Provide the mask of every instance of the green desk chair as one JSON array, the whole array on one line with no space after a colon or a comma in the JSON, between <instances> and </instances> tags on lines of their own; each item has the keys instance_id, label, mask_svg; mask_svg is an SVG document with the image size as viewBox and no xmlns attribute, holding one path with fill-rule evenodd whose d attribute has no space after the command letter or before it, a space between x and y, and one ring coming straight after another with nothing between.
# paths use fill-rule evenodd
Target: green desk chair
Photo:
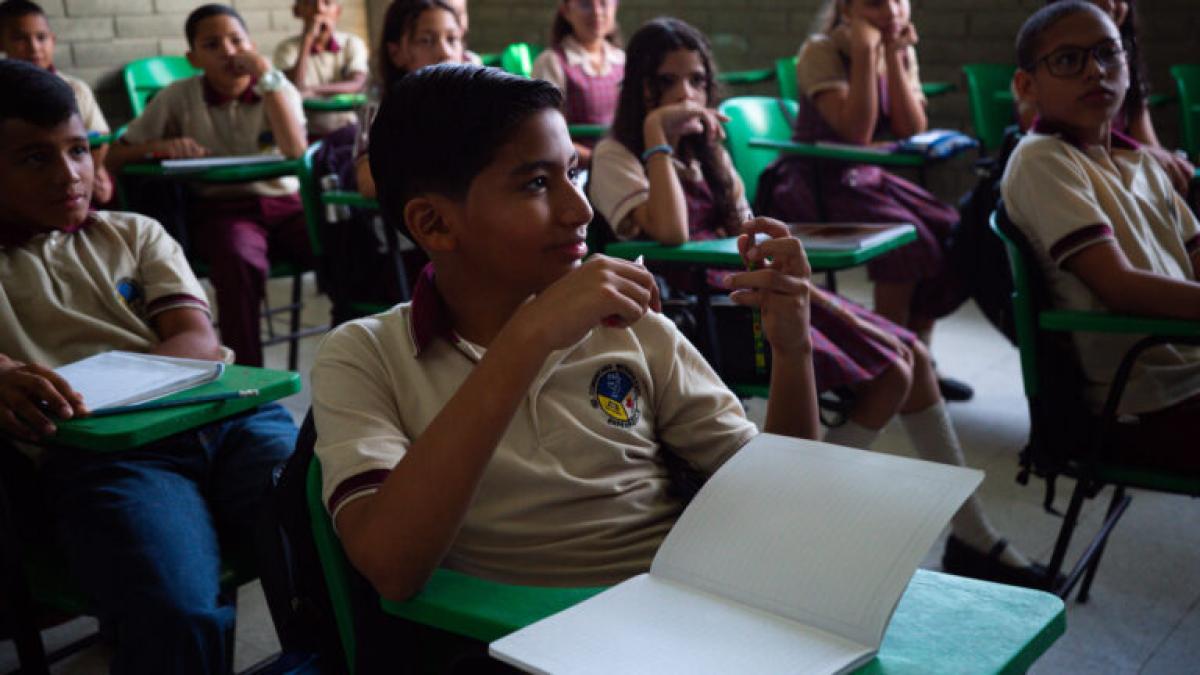
<instances>
[{"instance_id":1,"label":"green desk chair","mask_svg":"<svg viewBox=\"0 0 1200 675\"><path fill-rule=\"evenodd\" d=\"M479 55L482 66L495 67L501 67L502 53L484 53Z\"/></svg>"},{"instance_id":2,"label":"green desk chair","mask_svg":"<svg viewBox=\"0 0 1200 675\"><path fill-rule=\"evenodd\" d=\"M778 58L775 63L776 77L779 89L779 98L794 102L799 100L799 90L796 71L797 56Z\"/></svg>"},{"instance_id":3,"label":"green desk chair","mask_svg":"<svg viewBox=\"0 0 1200 675\"><path fill-rule=\"evenodd\" d=\"M192 67L185 56L168 55L170 56L149 57L132 61L124 67L123 77L133 117L137 117L142 113L150 99L162 89L174 81L197 75L200 71Z\"/></svg>"},{"instance_id":4,"label":"green desk chair","mask_svg":"<svg viewBox=\"0 0 1200 675\"><path fill-rule=\"evenodd\" d=\"M502 52L500 58L500 65L502 69L510 73L526 77L532 77L533 62L542 51L544 47L521 42L509 44Z\"/></svg>"},{"instance_id":5,"label":"green desk chair","mask_svg":"<svg viewBox=\"0 0 1200 675\"><path fill-rule=\"evenodd\" d=\"M757 69L741 71L726 71L718 73L718 80L723 84L735 86L741 86L761 83L769 81L776 78L776 71L772 68L766 68L762 69Z\"/></svg>"},{"instance_id":6,"label":"green desk chair","mask_svg":"<svg viewBox=\"0 0 1200 675\"><path fill-rule=\"evenodd\" d=\"M999 148L1003 139L1005 128L1015 123L1015 104L1010 92L1010 86L1016 67L1008 64L978 63L971 63L963 66L963 71L966 76L972 120L972 124L985 152L992 152Z\"/></svg>"},{"instance_id":7,"label":"green desk chair","mask_svg":"<svg viewBox=\"0 0 1200 675\"><path fill-rule=\"evenodd\" d=\"M1136 488L1200 497L1200 476L1189 476L1125 464L1102 458L1106 440L1119 422L1115 413L1135 360L1148 348L1166 343L1200 344L1200 322L1116 315L1111 313L1053 310L1048 289L1029 242L1009 219L1000 205L991 220L991 228L1006 244L1014 282L1013 304L1024 387L1030 414L1030 441L1021 455L1022 469L1017 481L1026 484L1031 473L1046 479L1045 510L1057 513L1053 508L1055 478L1061 475L1073 478L1076 482L1048 567L1051 578L1059 576L1084 500L1095 497L1108 484L1114 488L1103 524L1055 592L1065 600L1082 577L1077 601L1085 603L1109 535L1133 499L1125 488ZM1121 363L1100 415L1088 411L1081 392L1085 381L1069 338L1075 332L1146 335L1129 351Z\"/></svg>"},{"instance_id":8,"label":"green desk chair","mask_svg":"<svg viewBox=\"0 0 1200 675\"><path fill-rule=\"evenodd\" d=\"M784 141L789 141L793 133L793 123L798 110L798 102L784 98L750 96L729 98L720 104L719 111L731 119L725 124L726 144L735 168L745 184L747 202L754 204L757 194L759 178L765 168L780 155L776 150L752 147L749 140L753 138L767 138Z\"/></svg>"},{"instance_id":9,"label":"green desk chair","mask_svg":"<svg viewBox=\"0 0 1200 675\"><path fill-rule=\"evenodd\" d=\"M1170 72L1176 83L1181 111L1181 142L1189 157L1196 161L1200 161L1200 64L1179 64L1171 67Z\"/></svg>"}]
</instances>

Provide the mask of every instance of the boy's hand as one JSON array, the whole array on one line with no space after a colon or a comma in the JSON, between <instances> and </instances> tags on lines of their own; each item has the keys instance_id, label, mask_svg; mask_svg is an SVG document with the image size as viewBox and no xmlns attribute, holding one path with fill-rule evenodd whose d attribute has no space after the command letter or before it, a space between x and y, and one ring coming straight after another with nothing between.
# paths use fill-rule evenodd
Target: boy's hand
<instances>
[{"instance_id":1,"label":"boy's hand","mask_svg":"<svg viewBox=\"0 0 1200 675\"><path fill-rule=\"evenodd\" d=\"M209 150L190 137L183 137L179 138L163 139L149 143L149 152L153 159L187 159L203 157L210 154Z\"/></svg>"},{"instance_id":2,"label":"boy's hand","mask_svg":"<svg viewBox=\"0 0 1200 675\"><path fill-rule=\"evenodd\" d=\"M60 418L67 419L88 413L81 395L73 390L65 380L51 369L35 364L17 364L0 369L0 428L24 440L33 441L56 433L56 427L48 415L55 415Z\"/></svg>"},{"instance_id":3,"label":"boy's hand","mask_svg":"<svg viewBox=\"0 0 1200 675\"><path fill-rule=\"evenodd\" d=\"M590 330L602 324L620 328L636 323L648 310L661 311L658 286L652 274L642 265L597 254L590 260L552 284L519 309L509 324L527 327L533 339L541 341L548 351L566 348L576 343Z\"/></svg>"},{"instance_id":4,"label":"boy's hand","mask_svg":"<svg viewBox=\"0 0 1200 675\"><path fill-rule=\"evenodd\" d=\"M661 129L669 144L676 147L680 138L690 135L705 134L710 142L723 140L725 136L722 122L726 122L729 118L714 110L693 102L681 102L660 107L648 114L644 124L645 128L655 126Z\"/></svg>"},{"instance_id":5,"label":"boy's hand","mask_svg":"<svg viewBox=\"0 0 1200 675\"><path fill-rule=\"evenodd\" d=\"M730 275L725 283L733 290L730 297L736 304L760 308L764 331L773 349L785 353L800 353L812 350L809 325L811 288L810 283L811 270L801 243L790 232L785 224L773 219L760 217L743 224L738 241L739 252L752 270ZM757 233L767 234L771 238L759 243L754 242Z\"/></svg>"},{"instance_id":6,"label":"boy's hand","mask_svg":"<svg viewBox=\"0 0 1200 675\"><path fill-rule=\"evenodd\" d=\"M234 54L230 59L231 67L236 74L241 75L248 75L255 78L260 77L272 69L272 65L266 57L252 50L247 50Z\"/></svg>"}]
</instances>

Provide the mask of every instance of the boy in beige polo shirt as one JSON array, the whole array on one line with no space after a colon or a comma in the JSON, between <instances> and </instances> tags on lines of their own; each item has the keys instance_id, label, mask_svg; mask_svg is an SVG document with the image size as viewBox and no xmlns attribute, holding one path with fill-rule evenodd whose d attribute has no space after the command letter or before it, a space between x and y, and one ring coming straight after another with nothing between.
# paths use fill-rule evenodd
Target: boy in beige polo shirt
<instances>
[{"instance_id":1,"label":"boy in beige polo shirt","mask_svg":"<svg viewBox=\"0 0 1200 675\"><path fill-rule=\"evenodd\" d=\"M56 37L50 27L43 9L37 4L29 0L4 0L0 5L0 48L8 57L26 61L56 74L70 85L75 95L83 122L89 134L107 135L110 129L90 87L82 80L63 73L55 68L54 59ZM113 196L113 182L104 167L104 161L109 146L105 144L92 149L95 171L93 202L99 205L107 204Z\"/></svg>"},{"instance_id":2,"label":"boy in beige polo shirt","mask_svg":"<svg viewBox=\"0 0 1200 675\"><path fill-rule=\"evenodd\" d=\"M1061 308L1200 320L1200 225L1174 189L1170 179L1158 163L1133 140L1111 130L1111 119L1121 104L1130 78L1119 31L1106 14L1087 1L1054 3L1034 14L1023 27L1017 41L1019 69L1013 81L1022 100L1034 101L1040 117L1009 159L1001 190L1010 218L1030 239L1049 284L1054 304ZM1137 448L1138 456L1125 459L1168 468L1200 472L1200 443L1196 438L1200 416L1200 348L1168 344L1148 351L1138 360L1117 413L1139 417L1138 425L1118 425L1123 435L1112 447ZM1123 355L1141 336L1076 333L1074 337L1092 406L1098 410Z\"/></svg>"},{"instance_id":3,"label":"boy in beige polo shirt","mask_svg":"<svg viewBox=\"0 0 1200 675\"><path fill-rule=\"evenodd\" d=\"M304 97L320 97L363 91L369 71L369 52L363 40L354 34L336 31L336 27L342 8L339 0L297 0L293 5L293 15L303 21L303 33L283 41L276 48L273 59L275 67L284 72ZM323 136L341 127L356 121L355 112L350 111L313 114L308 121L308 131L312 137Z\"/></svg>"},{"instance_id":4,"label":"boy in beige polo shirt","mask_svg":"<svg viewBox=\"0 0 1200 675\"><path fill-rule=\"evenodd\" d=\"M591 210L577 185L578 159L559 108L562 94L552 84L475 66L443 64L412 73L393 85L372 126L370 159L386 221L405 230L432 258L411 301L382 314L342 325L323 342L313 372L317 451L324 474L324 497L349 558L386 598L408 598L440 564L508 582L566 585L611 583L645 570L684 504L668 487L668 454L710 473L757 433L734 396L672 323L658 314L657 285L642 265L598 256L581 265ZM753 220L741 250L761 268L730 277L735 302L760 306L773 357L767 431L813 438L818 430L808 326L809 269L802 248L780 222Z\"/></svg>"},{"instance_id":5,"label":"boy in beige polo shirt","mask_svg":"<svg viewBox=\"0 0 1200 675\"><path fill-rule=\"evenodd\" d=\"M250 155L276 151L291 159L301 157L307 147L302 99L292 84L261 55L256 52L238 12L226 5L207 4L191 12L184 30L191 48L187 59L204 73L172 83L152 99L141 116L132 121L110 154L109 165L116 172L127 162L156 158L191 158L209 155ZM261 367L260 313L271 256L309 267L314 263L296 177L290 176L248 183L191 185L195 198L189 218L192 245L210 268L210 278L216 291L222 340L234 349L238 363Z\"/></svg>"},{"instance_id":6,"label":"boy in beige polo shirt","mask_svg":"<svg viewBox=\"0 0 1200 675\"><path fill-rule=\"evenodd\" d=\"M11 58L0 64L0 197L0 463L0 475L20 530L58 545L70 566L71 575L115 646L110 671L117 675L139 673L225 673L227 631L232 630L237 609L220 597L221 554L253 555L257 521L273 469L290 455L297 432L288 412L276 403L122 452L98 452L55 445L56 421L87 413L88 402L51 369L111 349L217 361L228 355L215 336L205 296L178 245L157 222L136 214L88 210L93 168L87 137L69 85L41 69ZM15 438L24 454L7 447ZM26 456L37 458L36 472Z\"/></svg>"}]
</instances>

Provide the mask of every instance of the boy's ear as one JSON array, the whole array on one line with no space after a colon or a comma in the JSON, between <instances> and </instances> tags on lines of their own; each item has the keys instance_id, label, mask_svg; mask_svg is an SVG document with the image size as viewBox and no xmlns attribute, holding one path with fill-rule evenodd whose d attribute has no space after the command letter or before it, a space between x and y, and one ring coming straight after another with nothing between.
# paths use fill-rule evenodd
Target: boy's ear
<instances>
[{"instance_id":1,"label":"boy's ear","mask_svg":"<svg viewBox=\"0 0 1200 675\"><path fill-rule=\"evenodd\" d=\"M1018 67L1014 75L1013 86L1018 99L1032 104L1037 104L1037 90L1036 81L1032 73Z\"/></svg>"},{"instance_id":2,"label":"boy's ear","mask_svg":"<svg viewBox=\"0 0 1200 675\"><path fill-rule=\"evenodd\" d=\"M457 235L456 230L457 212L453 201L439 195L422 195L411 199L406 203L403 211L404 223L411 236L420 247L429 252L448 252L457 249Z\"/></svg>"},{"instance_id":3,"label":"boy's ear","mask_svg":"<svg viewBox=\"0 0 1200 675\"><path fill-rule=\"evenodd\" d=\"M185 57L187 58L189 65L196 69L201 69L201 66L197 64L195 54L190 47L189 50L185 53Z\"/></svg>"}]
</instances>

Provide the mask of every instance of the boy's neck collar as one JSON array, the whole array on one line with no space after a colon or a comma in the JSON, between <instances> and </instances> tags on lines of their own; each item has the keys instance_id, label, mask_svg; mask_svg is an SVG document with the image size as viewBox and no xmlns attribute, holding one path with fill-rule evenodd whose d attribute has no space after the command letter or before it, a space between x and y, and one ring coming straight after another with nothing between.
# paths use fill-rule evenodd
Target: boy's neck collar
<instances>
[{"instance_id":1,"label":"boy's neck collar","mask_svg":"<svg viewBox=\"0 0 1200 675\"><path fill-rule=\"evenodd\" d=\"M1039 116L1034 119L1030 131L1036 133L1056 136L1067 142L1081 151L1086 149L1087 145L1075 132L1066 125ZM1136 150L1140 148L1140 143L1131 137L1110 127L1109 138L1110 148L1114 150Z\"/></svg>"},{"instance_id":2,"label":"boy's neck collar","mask_svg":"<svg viewBox=\"0 0 1200 675\"><path fill-rule=\"evenodd\" d=\"M318 54L322 52L337 53L341 51L341 46L336 37L335 31L331 29L327 40L322 45L319 41L315 41L310 49L310 53L314 54Z\"/></svg>"},{"instance_id":3,"label":"boy's neck collar","mask_svg":"<svg viewBox=\"0 0 1200 675\"><path fill-rule=\"evenodd\" d=\"M37 236L60 232L71 234L87 228L95 222L94 212L89 212L88 216L81 224L48 230L29 228L20 224L12 224L0 225L0 247L15 248L22 246Z\"/></svg>"},{"instance_id":4,"label":"boy's neck collar","mask_svg":"<svg viewBox=\"0 0 1200 675\"><path fill-rule=\"evenodd\" d=\"M442 338L452 343L456 341L450 312L436 286L434 265L430 261L421 271L412 295L411 306L410 332L417 357L421 354L435 338Z\"/></svg>"},{"instance_id":5,"label":"boy's neck collar","mask_svg":"<svg viewBox=\"0 0 1200 675\"><path fill-rule=\"evenodd\" d=\"M204 101L209 106L221 106L233 101L248 104L254 104L261 101L261 97L254 91L257 78L251 78L245 89L240 94L233 96L222 93L215 88L206 76L202 76Z\"/></svg>"}]
</instances>

